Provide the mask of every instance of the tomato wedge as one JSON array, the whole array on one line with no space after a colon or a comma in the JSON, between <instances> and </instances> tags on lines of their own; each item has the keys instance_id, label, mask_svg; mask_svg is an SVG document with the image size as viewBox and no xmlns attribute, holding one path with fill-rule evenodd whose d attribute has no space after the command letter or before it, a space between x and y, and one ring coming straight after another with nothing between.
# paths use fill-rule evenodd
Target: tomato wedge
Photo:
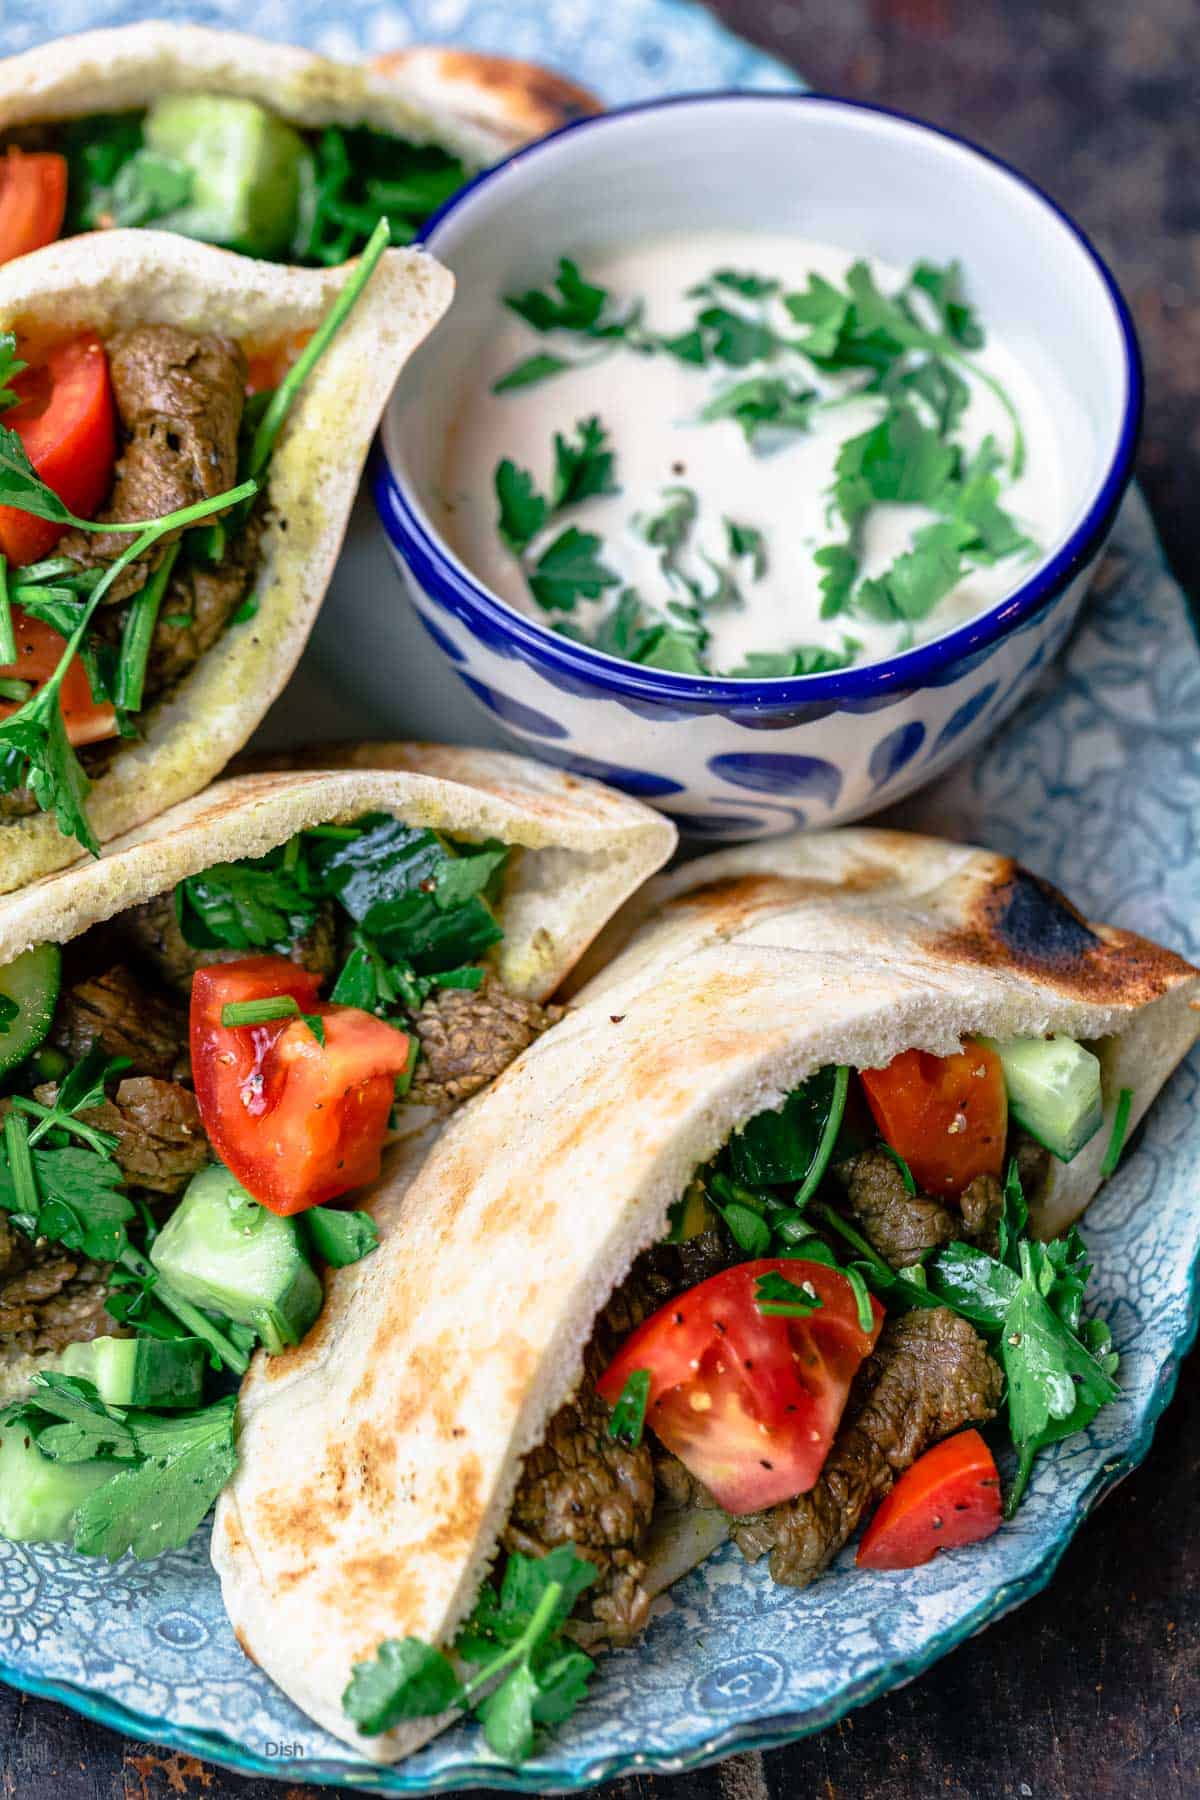
<instances>
[{"instance_id":1,"label":"tomato wedge","mask_svg":"<svg viewBox=\"0 0 1200 1800\"><path fill-rule=\"evenodd\" d=\"M949 1437L927 1451L904 1472L876 1510L862 1538L856 1557L857 1566L878 1570L908 1569L930 1562L938 1550L981 1541L999 1529L1002 1517L1000 1481L994 1458L978 1431L970 1429Z\"/></svg>"},{"instance_id":2,"label":"tomato wedge","mask_svg":"<svg viewBox=\"0 0 1200 1800\"><path fill-rule=\"evenodd\" d=\"M43 622L26 615L20 607L13 607L12 616L17 655L15 663L0 666L0 677L15 678L31 683L36 691L49 679L60 663L67 642L62 635ZM98 703L93 699L87 675L80 658L74 657L59 691L61 707L69 741L77 747L116 735L117 725L114 708L109 703ZM10 717L23 702L0 700L0 719Z\"/></svg>"},{"instance_id":3,"label":"tomato wedge","mask_svg":"<svg viewBox=\"0 0 1200 1800\"><path fill-rule=\"evenodd\" d=\"M28 153L11 146L0 163L0 264L54 242L61 231L66 208L68 175L66 158L53 152Z\"/></svg>"},{"instance_id":4,"label":"tomato wedge","mask_svg":"<svg viewBox=\"0 0 1200 1800\"><path fill-rule=\"evenodd\" d=\"M199 969L193 978L190 1019L192 1070L202 1123L215 1151L246 1188L269 1209L285 1216L325 1202L376 1178L397 1076L408 1066L408 1036L363 1010L319 1001L320 977L281 957L262 956ZM264 1024L229 1027L220 1022L225 1005L292 996L303 1010L323 1020L324 1046L302 1019L276 1019Z\"/></svg>"},{"instance_id":5,"label":"tomato wedge","mask_svg":"<svg viewBox=\"0 0 1200 1800\"><path fill-rule=\"evenodd\" d=\"M750 1261L720 1272L653 1314L629 1338L597 1384L601 1398L614 1405L631 1373L644 1368L651 1374L645 1421L730 1514L744 1515L807 1491L816 1483L843 1413L852 1378L875 1342L883 1322L883 1309L872 1299L872 1329L862 1331L854 1293L845 1276L823 1264L786 1258ZM810 1289L821 1305L804 1318L764 1315L756 1303L756 1281L773 1271Z\"/></svg>"},{"instance_id":6,"label":"tomato wedge","mask_svg":"<svg viewBox=\"0 0 1200 1800\"><path fill-rule=\"evenodd\" d=\"M116 456L114 407L106 353L98 336L87 332L31 359L29 367L12 382L20 403L3 415L3 425L16 431L36 472L78 517L91 517L98 511L110 490ZM0 507L0 549L14 565L22 566L47 556L66 527L11 507Z\"/></svg>"},{"instance_id":7,"label":"tomato wedge","mask_svg":"<svg viewBox=\"0 0 1200 1800\"><path fill-rule=\"evenodd\" d=\"M915 1050L904 1052L883 1069L861 1071L861 1081L881 1136L907 1162L919 1187L928 1194L957 1198L979 1174L1002 1174L1007 1126L1007 1096L1001 1060L995 1052L973 1039L966 1039L962 1050L946 1058Z\"/></svg>"}]
</instances>

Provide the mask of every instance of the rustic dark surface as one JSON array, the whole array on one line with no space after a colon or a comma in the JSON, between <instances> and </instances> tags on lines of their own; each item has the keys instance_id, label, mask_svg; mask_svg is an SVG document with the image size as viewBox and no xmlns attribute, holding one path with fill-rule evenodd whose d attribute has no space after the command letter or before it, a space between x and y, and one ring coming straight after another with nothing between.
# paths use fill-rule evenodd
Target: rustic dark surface
<instances>
[{"instance_id":1,"label":"rustic dark surface","mask_svg":"<svg viewBox=\"0 0 1200 1800\"><path fill-rule=\"evenodd\" d=\"M973 136L1042 182L1088 230L1119 276L1136 316L1146 357L1149 403L1140 475L1176 570L1193 595L1200 593L1200 58L1197 0L807 0L718 0L718 11L741 33L789 60L819 87L902 107ZM1200 1357L1192 1356L1145 1465L1079 1534L1048 1592L943 1662L916 1685L872 1705L821 1737L672 1780L633 1778L600 1791L606 1800L923 1800L936 1795L986 1800L1195 1800L1200 1793L1200 1548L1194 1500L1200 1485ZM20 1800L313 1800L315 1789L243 1778L116 1737L55 1706L0 1689L0 1797Z\"/></svg>"}]
</instances>

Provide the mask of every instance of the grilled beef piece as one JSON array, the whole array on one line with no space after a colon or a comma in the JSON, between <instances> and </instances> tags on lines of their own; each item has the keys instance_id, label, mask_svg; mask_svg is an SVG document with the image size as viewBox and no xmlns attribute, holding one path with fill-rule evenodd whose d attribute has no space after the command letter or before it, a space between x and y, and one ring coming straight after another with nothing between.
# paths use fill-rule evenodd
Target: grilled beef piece
<instances>
[{"instance_id":1,"label":"grilled beef piece","mask_svg":"<svg viewBox=\"0 0 1200 1800\"><path fill-rule=\"evenodd\" d=\"M77 1062L97 1043L108 1057L126 1056L136 1071L169 1080L188 1072L187 1017L171 1000L144 987L125 965L118 964L103 974L65 989L58 1000L51 1040Z\"/></svg>"},{"instance_id":2,"label":"grilled beef piece","mask_svg":"<svg viewBox=\"0 0 1200 1800\"><path fill-rule=\"evenodd\" d=\"M128 953L147 965L184 999L190 998L191 979L198 968L245 958L249 952L242 948L196 949L186 941L179 925L171 892L128 910L119 921L120 940ZM324 902L310 931L293 946L288 954L303 967L330 978L338 965L334 902Z\"/></svg>"},{"instance_id":3,"label":"grilled beef piece","mask_svg":"<svg viewBox=\"0 0 1200 1800\"><path fill-rule=\"evenodd\" d=\"M859 1153L838 1165L834 1172L846 1191L846 1205L874 1248L895 1270L918 1263L926 1253L956 1239L968 1241L993 1250L1004 1197L1000 1182L992 1175L977 1176L963 1193L957 1209L923 1193L909 1194L897 1163L882 1150Z\"/></svg>"},{"instance_id":4,"label":"grilled beef piece","mask_svg":"<svg viewBox=\"0 0 1200 1800\"><path fill-rule=\"evenodd\" d=\"M35 1244L11 1227L0 1213L0 1345L26 1353L61 1350L71 1343L88 1341L103 1334L125 1335L105 1312L103 1304L107 1288L107 1268L48 1243Z\"/></svg>"},{"instance_id":5,"label":"grilled beef piece","mask_svg":"<svg viewBox=\"0 0 1200 1800\"><path fill-rule=\"evenodd\" d=\"M847 1206L873 1247L896 1269L918 1263L925 1253L961 1235L961 1219L940 1201L920 1194L909 1194L898 1165L881 1150L863 1152L838 1165L834 1174L845 1185Z\"/></svg>"},{"instance_id":6,"label":"grilled beef piece","mask_svg":"<svg viewBox=\"0 0 1200 1800\"><path fill-rule=\"evenodd\" d=\"M222 561L212 569L189 563L174 572L161 605L150 648L145 687L147 701L174 686L215 642L252 586L258 569L262 531L261 513L254 513L228 545Z\"/></svg>"},{"instance_id":7,"label":"grilled beef piece","mask_svg":"<svg viewBox=\"0 0 1200 1800\"><path fill-rule=\"evenodd\" d=\"M960 1204L964 1229L962 1234L967 1240L993 1256L998 1250L998 1228L1004 1205L1004 1191L1000 1180L992 1175L984 1174L974 1178L960 1197Z\"/></svg>"},{"instance_id":8,"label":"grilled beef piece","mask_svg":"<svg viewBox=\"0 0 1200 1800\"><path fill-rule=\"evenodd\" d=\"M414 1028L420 1044L420 1055L410 1096L416 1103L442 1107L460 1102L492 1082L537 1036L562 1015L562 1007L544 1006L508 994L494 975L486 974L479 989L439 989L429 996L415 1016Z\"/></svg>"},{"instance_id":9,"label":"grilled beef piece","mask_svg":"<svg viewBox=\"0 0 1200 1800\"><path fill-rule=\"evenodd\" d=\"M970 1325L947 1308L914 1311L887 1321L874 1352L859 1370L842 1423L816 1486L808 1493L757 1514L732 1520L731 1536L750 1562L768 1554L771 1576L782 1585L803 1587L827 1567L852 1534L867 1511L887 1494L898 1476L935 1442L966 1425L981 1423L995 1416L1003 1385L1002 1372Z\"/></svg>"},{"instance_id":10,"label":"grilled beef piece","mask_svg":"<svg viewBox=\"0 0 1200 1800\"><path fill-rule=\"evenodd\" d=\"M119 332L106 344L122 444L109 503L99 519L126 522L150 520L228 490L236 481L238 432L243 412L247 363L239 346L228 338L187 332L169 325L147 325ZM86 567L108 562L128 548L128 534L72 532L62 538L57 549ZM167 539L124 572L105 598L108 604L125 598L141 587L164 553Z\"/></svg>"},{"instance_id":11,"label":"grilled beef piece","mask_svg":"<svg viewBox=\"0 0 1200 1800\"><path fill-rule=\"evenodd\" d=\"M592 1616L610 1642L633 1638L645 1622L650 1601L641 1583L645 1566L641 1551L653 1514L656 1487L648 1442L631 1449L608 1436L609 1409L594 1390L605 1363L592 1346L586 1355L584 1379L577 1395L554 1414L542 1443L529 1454L502 1540L504 1549L537 1556L568 1540L600 1570L597 1583L586 1593Z\"/></svg>"},{"instance_id":12,"label":"grilled beef piece","mask_svg":"<svg viewBox=\"0 0 1200 1800\"><path fill-rule=\"evenodd\" d=\"M112 1098L79 1114L83 1121L118 1138L114 1156L129 1185L165 1195L177 1195L209 1161L209 1148L194 1093L179 1084L144 1075L121 1080ZM35 1099L52 1106L58 1091L53 1083L35 1089Z\"/></svg>"},{"instance_id":13,"label":"grilled beef piece","mask_svg":"<svg viewBox=\"0 0 1200 1800\"><path fill-rule=\"evenodd\" d=\"M601 1570L600 1579L584 1596L592 1616L592 1634L611 1642L630 1640L643 1626L650 1601L641 1582L645 1567L643 1549L655 1507L656 1483L673 1499L681 1480L692 1483L685 1469L647 1435L635 1450L608 1437L609 1408L595 1393L596 1384L620 1342L643 1320L675 1296L728 1265L731 1256L720 1234L710 1231L677 1244L658 1244L643 1254L601 1314L585 1356L585 1373L579 1392L554 1415L543 1443L528 1456L504 1538L505 1548L536 1555L569 1540Z\"/></svg>"}]
</instances>

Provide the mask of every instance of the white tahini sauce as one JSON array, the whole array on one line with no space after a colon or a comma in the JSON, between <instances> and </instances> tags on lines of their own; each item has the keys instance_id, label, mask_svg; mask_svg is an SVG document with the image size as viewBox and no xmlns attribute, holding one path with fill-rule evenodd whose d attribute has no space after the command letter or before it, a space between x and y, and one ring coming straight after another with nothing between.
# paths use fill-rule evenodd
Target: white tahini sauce
<instances>
[{"instance_id":1,"label":"white tahini sauce","mask_svg":"<svg viewBox=\"0 0 1200 1800\"><path fill-rule=\"evenodd\" d=\"M665 354L645 356L623 350L530 387L495 395L493 381L539 350L577 358L589 348L576 334L539 334L497 302L496 329L464 383L464 401L448 436L439 494L440 527L461 558L483 583L521 612L551 627L565 617L589 633L613 604L617 589L567 615L545 612L532 597L520 565L498 536L494 472L504 457L531 471L544 493L552 482L554 433L574 434L577 422L596 414L609 431L619 492L590 499L555 522L531 547L536 554L569 522L603 538L603 560L656 609L673 597L660 569L659 552L638 532L633 519L657 511L665 489L684 485L698 496L698 517L684 566L703 577L702 550L718 565L729 563L726 520L756 528L765 540L769 564L763 578L739 582L744 604L711 609L704 618L712 637L705 659L713 673L732 671L752 652L786 651L803 644L839 649L848 635L859 642L858 663L876 660L946 631L1012 592L1061 535L1066 498L1058 439L1047 401L1032 376L989 328L986 294L972 293L987 340L970 360L1004 384L1021 420L1026 444L1025 471L1001 493L1000 503L1036 544L1037 552L969 568L958 586L917 623L882 622L854 614L823 620L814 551L847 535L829 495L839 448L882 416L881 400L866 395L815 413L809 431L770 433L751 449L735 419L700 422L697 415L720 388L757 374L802 374L829 396L862 383L862 375L820 377L806 360L789 356L739 369L697 367ZM813 272L841 285L855 260L866 260L881 291L901 288L906 271L828 245L787 236L724 232L653 239L603 259L579 258L582 277L611 291L618 306L640 296L647 328L666 335L690 328L700 305L686 291L724 268L780 278L784 292L803 290ZM883 573L935 515L920 506L873 507L865 528L861 576ZM1007 456L1013 444L1013 424L996 394L960 366L972 392L954 440L971 452L991 433ZM769 300L767 318L792 338L803 334L778 302ZM557 253L527 283L548 286Z\"/></svg>"}]
</instances>

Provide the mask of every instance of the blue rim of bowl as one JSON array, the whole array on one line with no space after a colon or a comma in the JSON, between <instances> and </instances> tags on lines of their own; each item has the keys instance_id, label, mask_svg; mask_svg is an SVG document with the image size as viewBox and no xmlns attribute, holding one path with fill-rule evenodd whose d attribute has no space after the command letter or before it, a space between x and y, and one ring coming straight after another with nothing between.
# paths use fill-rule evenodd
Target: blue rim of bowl
<instances>
[{"instance_id":1,"label":"blue rim of bowl","mask_svg":"<svg viewBox=\"0 0 1200 1800\"><path fill-rule=\"evenodd\" d=\"M897 656L836 673L755 681L702 677L651 670L575 643L524 617L473 579L425 524L380 443L371 472L372 494L386 534L422 588L470 627L479 619L517 644L532 663L541 662L601 690L659 703L758 705L775 708L826 700L856 700L918 687L968 655L995 642L1051 602L1090 561L1108 533L1132 473L1145 401L1142 362L1133 321L1115 278L1086 234L1042 188L1007 162L967 138L897 109L817 92L768 92L713 90L641 102L571 122L475 177L430 218L419 241L430 249L441 227L478 191L546 153L563 137L619 124L629 117L676 107L731 103L779 106L828 106L886 117L964 149L1020 185L1050 211L1091 262L1114 311L1124 351L1126 386L1123 417L1114 453L1093 503L1061 549L1009 596L957 629Z\"/></svg>"}]
</instances>

